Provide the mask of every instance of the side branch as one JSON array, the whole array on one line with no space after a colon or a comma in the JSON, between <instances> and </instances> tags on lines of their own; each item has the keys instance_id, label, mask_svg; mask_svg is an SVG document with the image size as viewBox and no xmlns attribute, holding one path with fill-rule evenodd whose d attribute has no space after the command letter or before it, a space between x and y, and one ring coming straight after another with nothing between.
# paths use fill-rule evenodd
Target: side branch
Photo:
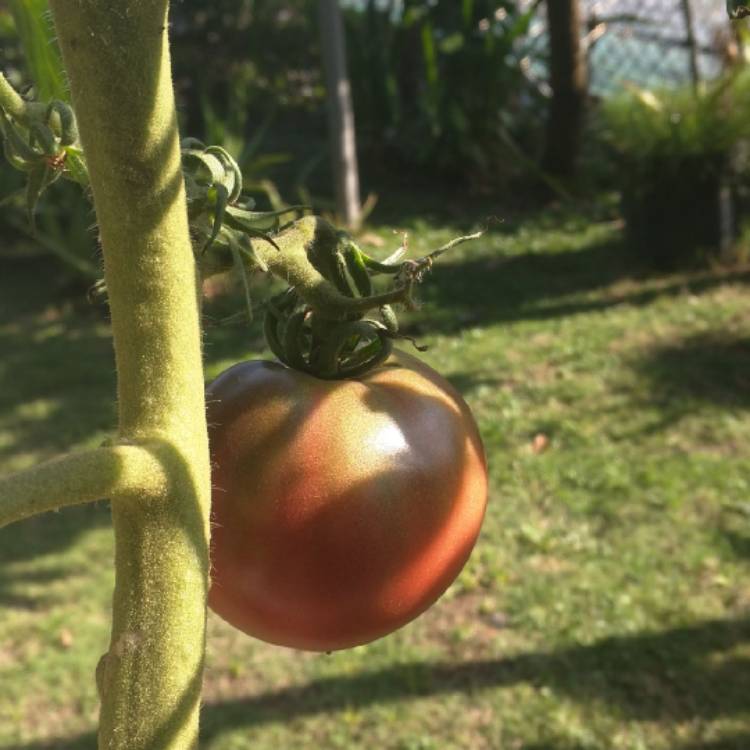
<instances>
[{"instance_id":1,"label":"side branch","mask_svg":"<svg viewBox=\"0 0 750 750\"><path fill-rule=\"evenodd\" d=\"M155 451L147 447L121 445L78 452L48 461L34 467L0 478L0 528L13 522L48 511L67 506L91 502L125 491L134 491L151 495L163 493L169 483L164 465Z\"/></svg>"},{"instance_id":2,"label":"side branch","mask_svg":"<svg viewBox=\"0 0 750 750\"><path fill-rule=\"evenodd\" d=\"M61 130L61 123L59 113L55 111L50 112L47 102L31 101L25 100L13 87L2 72L0 72L0 107L8 116L27 125L34 118L40 119L51 124L58 134Z\"/></svg>"},{"instance_id":3,"label":"side branch","mask_svg":"<svg viewBox=\"0 0 750 750\"><path fill-rule=\"evenodd\" d=\"M4 75L0 72L0 107L6 111L10 115L19 119L23 119L26 114L28 104L15 90L8 81Z\"/></svg>"},{"instance_id":4,"label":"side branch","mask_svg":"<svg viewBox=\"0 0 750 750\"><path fill-rule=\"evenodd\" d=\"M368 261L377 272L396 275L396 285L383 293L361 296L347 296L323 274L311 259L313 257L333 259L340 242L340 236L336 229L323 219L316 216L305 216L274 237L274 245L263 239L252 239L253 257L260 260L263 267L285 282L321 316L334 320L341 320L352 314L363 314L374 308L397 303L410 307L413 282L420 280L424 272L430 269L435 259L460 244L480 238L483 232L457 237L424 257L392 265ZM232 266L229 259L203 270L205 276Z\"/></svg>"}]
</instances>

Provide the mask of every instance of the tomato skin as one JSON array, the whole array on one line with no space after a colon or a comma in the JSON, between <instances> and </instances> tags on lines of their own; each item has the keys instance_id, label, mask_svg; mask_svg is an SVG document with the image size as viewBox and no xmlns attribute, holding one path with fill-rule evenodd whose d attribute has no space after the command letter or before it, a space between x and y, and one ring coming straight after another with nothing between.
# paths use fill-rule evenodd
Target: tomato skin
<instances>
[{"instance_id":1,"label":"tomato skin","mask_svg":"<svg viewBox=\"0 0 750 750\"><path fill-rule=\"evenodd\" d=\"M220 375L207 389L209 433L212 457L212 581L208 606L237 628L268 642L308 650L336 650L366 643L401 627L429 607L458 575L477 539L486 506L487 472L481 440L469 408L447 381L415 358L399 351L384 365L355 380L327 381L270 362L254 361L237 364Z\"/></svg>"}]
</instances>

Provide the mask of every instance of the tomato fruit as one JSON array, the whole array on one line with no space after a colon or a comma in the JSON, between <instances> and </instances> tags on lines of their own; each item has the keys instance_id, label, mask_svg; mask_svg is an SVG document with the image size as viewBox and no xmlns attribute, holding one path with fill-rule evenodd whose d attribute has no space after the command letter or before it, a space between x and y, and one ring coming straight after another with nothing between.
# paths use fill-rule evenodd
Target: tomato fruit
<instances>
[{"instance_id":1,"label":"tomato fruit","mask_svg":"<svg viewBox=\"0 0 750 750\"><path fill-rule=\"evenodd\" d=\"M485 458L477 427L467 405L447 381L416 358L398 351L385 364L354 380L322 380L271 362L253 361L237 364L220 375L207 389L209 433L212 458L212 581L208 605L225 620L246 633L272 643L308 650L335 650L366 643L401 627L433 604L463 568L478 535L486 506L487 482Z\"/></svg>"}]
</instances>

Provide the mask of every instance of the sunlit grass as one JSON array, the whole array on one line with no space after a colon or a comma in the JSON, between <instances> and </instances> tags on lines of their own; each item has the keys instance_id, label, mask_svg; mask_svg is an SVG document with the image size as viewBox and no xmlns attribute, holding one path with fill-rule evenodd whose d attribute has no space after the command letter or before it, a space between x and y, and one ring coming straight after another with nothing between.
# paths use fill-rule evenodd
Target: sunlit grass
<instances>
[{"instance_id":1,"label":"sunlit grass","mask_svg":"<svg viewBox=\"0 0 750 750\"><path fill-rule=\"evenodd\" d=\"M590 750L738 750L750 746L750 453L750 316L746 302L750 268L654 276L629 268L620 249L620 224L609 215L567 209L508 220L479 241L443 259L420 292L424 306L405 320L405 331L431 347L423 357L455 383L474 410L483 434L491 475L490 507L480 542L461 577L440 602L414 624L369 646L327 656L294 652L252 641L210 616L202 747L218 750L237 748L328 748ZM67 511L14 526L0 533L0 748L92 748L96 714L93 668L107 645L112 546L106 506ZM114 424L112 350L104 320L89 313L51 309L35 269L7 266L0 276L0 468L4 471L46 456L68 445L96 444ZM209 376L239 358L263 355L257 324L209 326L205 349ZM401 220L417 255L482 222L479 215L435 227L425 220ZM215 321L240 307L240 298L220 298L206 310ZM384 254L399 242L388 226L373 228L387 243L370 251Z\"/></svg>"}]
</instances>

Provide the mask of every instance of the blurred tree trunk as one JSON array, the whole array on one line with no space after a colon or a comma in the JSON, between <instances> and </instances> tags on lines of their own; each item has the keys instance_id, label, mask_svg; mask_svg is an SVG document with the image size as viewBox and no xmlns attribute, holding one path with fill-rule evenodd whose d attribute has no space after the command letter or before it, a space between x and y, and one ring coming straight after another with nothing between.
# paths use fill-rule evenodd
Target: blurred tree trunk
<instances>
[{"instance_id":1,"label":"blurred tree trunk","mask_svg":"<svg viewBox=\"0 0 750 750\"><path fill-rule=\"evenodd\" d=\"M587 92L587 77L586 62L580 39L580 9L578 0L547 0L547 10L550 48L550 75L553 92L548 119L545 151L542 164L547 172L560 177L570 177L574 175L580 146Z\"/></svg>"},{"instance_id":2,"label":"blurred tree trunk","mask_svg":"<svg viewBox=\"0 0 750 750\"><path fill-rule=\"evenodd\" d=\"M698 61L698 45L695 33L695 27L690 0L682 0L681 5L686 34L686 43L688 51L691 79L694 90L698 88L700 81L700 77Z\"/></svg>"},{"instance_id":3,"label":"blurred tree trunk","mask_svg":"<svg viewBox=\"0 0 750 750\"><path fill-rule=\"evenodd\" d=\"M342 15L337 0L319 0L319 17L323 63L325 72L329 130L334 178L336 185L336 198L337 212L347 226L357 228L361 219L361 210L354 115L347 69L345 39Z\"/></svg>"}]
</instances>

